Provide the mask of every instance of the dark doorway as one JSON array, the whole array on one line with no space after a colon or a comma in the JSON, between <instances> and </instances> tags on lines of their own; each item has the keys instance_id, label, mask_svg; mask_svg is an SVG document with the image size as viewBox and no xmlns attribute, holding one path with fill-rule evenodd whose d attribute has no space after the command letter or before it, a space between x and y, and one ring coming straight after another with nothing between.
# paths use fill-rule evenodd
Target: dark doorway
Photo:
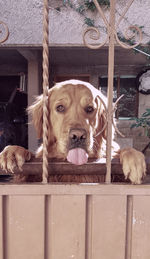
<instances>
[{"instance_id":1,"label":"dark doorway","mask_svg":"<svg viewBox=\"0 0 150 259\"><path fill-rule=\"evenodd\" d=\"M25 75L21 74L23 75L7 76L0 76L0 151L2 151L5 146L10 145L20 145L26 148L27 148L28 142L27 134L28 130L27 123L28 120L26 112L27 102L26 84Z\"/></svg>"}]
</instances>

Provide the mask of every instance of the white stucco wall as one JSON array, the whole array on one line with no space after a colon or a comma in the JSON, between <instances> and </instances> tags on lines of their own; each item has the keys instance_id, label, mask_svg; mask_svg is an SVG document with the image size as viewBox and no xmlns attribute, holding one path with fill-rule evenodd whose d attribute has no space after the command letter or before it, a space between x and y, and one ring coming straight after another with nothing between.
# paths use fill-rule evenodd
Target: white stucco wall
<instances>
[{"instance_id":1,"label":"white stucco wall","mask_svg":"<svg viewBox=\"0 0 150 259\"><path fill-rule=\"evenodd\" d=\"M42 1L35 0L31 1L25 0L20 1L14 0L1 0L0 9L0 19L7 24L10 34L6 44L20 44L18 45L27 44L41 44L42 34Z\"/></svg>"},{"instance_id":2,"label":"white stucco wall","mask_svg":"<svg viewBox=\"0 0 150 259\"><path fill-rule=\"evenodd\" d=\"M9 38L5 44L33 45L37 45L42 44L42 18L43 0L23 0L19 1L15 0L0 0L0 20L4 22L8 25L10 33ZM83 44L82 35L83 31L85 28L84 22L84 18L76 12L71 9L64 8L66 7L61 8L61 12L56 11L54 7L62 5L62 0L53 0L49 2L52 9L50 7L50 43L62 45L62 44L81 45ZM121 31L131 24L136 24L140 26L144 26L144 32L150 35L150 0L134 0L133 4L128 11L123 22L120 25ZM117 8L116 17L116 21L119 16L125 6L129 1L123 0L117 0L116 10ZM89 12L88 16L97 20L97 24L104 27L104 25L99 17L98 13L89 14ZM142 43L144 43L149 40L147 36L144 36ZM106 11L106 17L108 17L108 11ZM72 0L77 3L80 1Z\"/></svg>"}]
</instances>

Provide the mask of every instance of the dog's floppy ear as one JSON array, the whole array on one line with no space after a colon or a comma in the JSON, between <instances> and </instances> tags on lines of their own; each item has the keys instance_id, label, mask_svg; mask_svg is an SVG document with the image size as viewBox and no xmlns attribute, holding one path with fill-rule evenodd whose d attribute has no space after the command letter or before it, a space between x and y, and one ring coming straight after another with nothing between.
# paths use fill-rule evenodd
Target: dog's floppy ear
<instances>
[{"instance_id":1,"label":"dog's floppy ear","mask_svg":"<svg viewBox=\"0 0 150 259\"><path fill-rule=\"evenodd\" d=\"M98 120L97 136L96 138L98 143L100 143L103 138L103 148L105 151L105 155L106 153L106 148L107 130L107 113L106 115L107 109L107 99L101 92L99 96L98 94L99 105L97 106L99 107L98 114ZM112 125L112 154L113 156L116 155L116 151L117 153L120 147L119 146L114 140L115 129L113 123ZM102 131L103 127L105 129ZM102 132L101 133L101 134L98 133Z\"/></svg>"},{"instance_id":2,"label":"dog's floppy ear","mask_svg":"<svg viewBox=\"0 0 150 259\"><path fill-rule=\"evenodd\" d=\"M27 109L28 113L31 114L33 124L37 133L37 137L38 139L42 138L43 132L43 94L37 97L35 102ZM48 97L50 100L51 91L50 89L48 93ZM49 110L49 106L48 104L48 108Z\"/></svg>"},{"instance_id":3,"label":"dog's floppy ear","mask_svg":"<svg viewBox=\"0 0 150 259\"><path fill-rule=\"evenodd\" d=\"M98 107L98 130L97 134L102 131L103 132L99 135L102 135L105 140L107 135L106 130L106 126L104 130L102 130L106 123L106 112L107 102L107 98L100 92L98 96L97 95Z\"/></svg>"}]
</instances>

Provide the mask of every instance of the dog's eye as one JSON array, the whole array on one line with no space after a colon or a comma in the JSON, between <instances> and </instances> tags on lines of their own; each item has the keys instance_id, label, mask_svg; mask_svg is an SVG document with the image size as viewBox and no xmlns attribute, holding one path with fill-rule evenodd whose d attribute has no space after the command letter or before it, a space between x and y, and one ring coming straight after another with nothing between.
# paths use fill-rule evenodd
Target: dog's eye
<instances>
[{"instance_id":1,"label":"dog's eye","mask_svg":"<svg viewBox=\"0 0 150 259\"><path fill-rule=\"evenodd\" d=\"M92 113L94 110L95 109L91 106L87 106L85 109L85 112L88 113Z\"/></svg>"},{"instance_id":2,"label":"dog's eye","mask_svg":"<svg viewBox=\"0 0 150 259\"><path fill-rule=\"evenodd\" d=\"M56 111L60 112L64 112L65 111L65 107L63 105L59 105L56 107Z\"/></svg>"}]
</instances>

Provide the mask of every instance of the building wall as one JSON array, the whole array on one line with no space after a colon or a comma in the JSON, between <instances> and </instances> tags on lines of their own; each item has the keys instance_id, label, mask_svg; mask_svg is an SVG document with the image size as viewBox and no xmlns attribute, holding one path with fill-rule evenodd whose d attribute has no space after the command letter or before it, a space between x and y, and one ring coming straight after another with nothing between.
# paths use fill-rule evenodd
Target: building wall
<instances>
[{"instance_id":1,"label":"building wall","mask_svg":"<svg viewBox=\"0 0 150 259\"><path fill-rule=\"evenodd\" d=\"M0 15L1 21L5 22L8 25L10 33L9 39L7 40L6 45L10 44L12 45L16 44L23 45L41 45L42 41L43 1L41 0L24 0L20 1L2 0L1 2ZM53 1L49 1L50 11L50 34L49 39L51 44L66 45L83 45L82 34L86 26L84 23L84 17L79 14L71 8L62 7L64 2L61 0ZM149 34L150 28L149 22L150 8L149 0L142 1L140 0L135 0L128 11L125 17L121 23L118 29L122 31L122 32L131 24L142 26L145 33ZM120 15L127 4L127 0L117 1L116 10L116 21L120 16ZM87 16L95 19L97 25L104 27L104 24L100 17L98 13L93 13L89 12ZM150 38L145 35L142 42L143 43L147 42ZM102 29L102 39L105 39L105 34ZM108 19L109 11L106 10L105 14ZM72 0L71 2L77 5L78 1ZM59 12L54 8L61 7Z\"/></svg>"}]
</instances>

